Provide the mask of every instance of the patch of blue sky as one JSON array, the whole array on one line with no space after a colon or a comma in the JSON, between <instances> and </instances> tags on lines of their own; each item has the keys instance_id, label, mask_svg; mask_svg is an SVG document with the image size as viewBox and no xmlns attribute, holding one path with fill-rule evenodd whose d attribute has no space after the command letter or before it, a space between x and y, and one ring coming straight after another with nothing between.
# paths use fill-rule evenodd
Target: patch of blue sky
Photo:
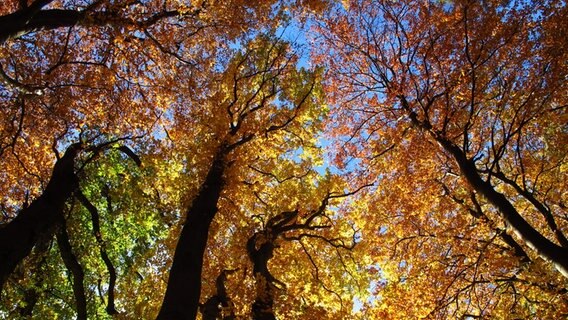
<instances>
[{"instance_id":1,"label":"patch of blue sky","mask_svg":"<svg viewBox=\"0 0 568 320\"><path fill-rule=\"evenodd\" d=\"M276 31L277 37L285 41L290 43L294 49L295 53L298 57L297 67L299 68L310 69L312 66L310 62L310 47L307 38L307 32L309 32L310 26L310 22L301 23L295 20L289 20L286 24L279 27Z\"/></svg>"}]
</instances>

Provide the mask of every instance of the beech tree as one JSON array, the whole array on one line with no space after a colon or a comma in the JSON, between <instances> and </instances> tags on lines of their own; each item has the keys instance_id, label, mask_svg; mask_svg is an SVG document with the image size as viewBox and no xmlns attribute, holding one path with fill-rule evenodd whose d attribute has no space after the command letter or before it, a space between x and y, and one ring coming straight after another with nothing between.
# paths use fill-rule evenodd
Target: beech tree
<instances>
[{"instance_id":1,"label":"beech tree","mask_svg":"<svg viewBox=\"0 0 568 320\"><path fill-rule=\"evenodd\" d=\"M22 203L27 189L35 197L39 181L47 181L54 159L52 147L63 149L76 140L81 131L113 136L148 136L151 131L166 125L164 114L167 108L167 100L182 87L190 92L198 80L200 67L212 63L216 52L235 38L242 35L248 25L270 18L270 5L252 5L248 11L247 4L226 2L222 5L209 6L204 2L204 7L157 1L142 4L130 1L42 1L8 1L1 9L4 36L0 57L0 80L2 84L2 102L7 108L2 114L2 126L0 150L3 166L9 168L22 187L6 188L3 192L15 204ZM8 216L14 216L18 206L6 205ZM226 6L234 6L242 10L225 10ZM53 18L54 13L65 17ZM188 75L180 80L178 74Z\"/></svg>"},{"instance_id":2,"label":"beech tree","mask_svg":"<svg viewBox=\"0 0 568 320\"><path fill-rule=\"evenodd\" d=\"M545 0L526 3L495 1L472 2L466 1L436 2L411 1L391 2L352 1L349 11L338 10L320 25L324 58L331 50L336 59L330 60L328 90L338 102L335 132L351 152L339 154L339 162L349 156L359 158L378 180L379 188L369 201L372 209L367 218L375 221L371 226L377 238L376 248L382 247L383 257L375 260L388 280L378 286L377 295L400 299L405 296L413 305L394 306L394 300L382 299L381 312L392 317L502 317L511 313L519 317L559 317L566 313L565 282L567 264L564 184L566 149L560 141L567 139L563 123L566 113L566 76L565 53L556 49L567 46L565 41L552 35L566 29L559 22L566 17L566 6ZM420 297L408 298L414 292L420 292ZM347 127L347 116L355 120Z\"/></svg>"},{"instance_id":3,"label":"beech tree","mask_svg":"<svg viewBox=\"0 0 568 320\"><path fill-rule=\"evenodd\" d=\"M566 4L553 1L329 1L325 0L245 1L9 0L0 9L0 181L0 286L0 316L5 318L122 319L241 319L564 318L568 313L566 278L568 273L566 191L566 39Z\"/></svg>"},{"instance_id":4,"label":"beech tree","mask_svg":"<svg viewBox=\"0 0 568 320\"><path fill-rule=\"evenodd\" d=\"M0 160L9 173L4 187L3 220L7 222L19 215L23 203L38 196L47 184L55 149L64 149L86 131L91 136L132 137L149 138L151 132L164 123L159 123L166 109L163 97L168 95L168 82L174 81L176 72L190 74L186 68L196 69L193 60L199 57L200 63L206 64L207 57L216 51L213 38L228 40L241 35L241 27L270 17L270 5L254 5L254 12L245 10L249 4L227 2L223 5L208 7L207 2L197 6L156 2L142 4L130 1L116 2L108 1L78 2L40 1L14 1L3 4L0 13L2 51L0 65L0 80L2 84L2 103L7 106L2 118ZM67 200L74 188L71 183L65 183L64 189L69 188L58 201L57 207ZM242 7L242 10L225 10L224 5ZM10 271L2 272L2 284ZM203 38L208 39L207 45L198 45ZM183 47L196 48L191 53ZM43 205L35 212L48 209ZM10 186L8 181L19 181Z\"/></svg>"},{"instance_id":5,"label":"beech tree","mask_svg":"<svg viewBox=\"0 0 568 320\"><path fill-rule=\"evenodd\" d=\"M243 160L238 158L238 149L255 140L264 139L261 143L265 152L277 152L283 148L297 148L298 142L311 128L304 129L293 137L287 137L293 133L288 133L283 137L273 136L293 126L302 126L303 121L312 121L311 117L318 114L314 109L319 107L317 95L317 77L303 70L297 71L294 65L294 56L289 54L286 44L271 43L261 38L251 42L244 53L239 54L231 61L219 80L212 83L213 89L222 88L220 92L212 91L199 110L203 128L211 144L213 159L205 177L187 212L187 217L177 245L163 305L158 318L195 318L201 290L201 271L210 225L216 214L218 201L223 191L227 170L239 170L238 165L251 165L255 162L246 156ZM194 117L194 110L180 110L178 121L185 122ZM271 145L277 141L279 145L277 150L271 150Z\"/></svg>"},{"instance_id":6,"label":"beech tree","mask_svg":"<svg viewBox=\"0 0 568 320\"><path fill-rule=\"evenodd\" d=\"M29 167L41 160L36 169L46 171L50 153L74 140L82 140L84 134L113 141L122 134L139 134L133 139L152 146L138 151L157 150L161 133L174 143L183 140L178 152L191 152L187 145L192 136L201 142L192 146L202 150L200 160L207 173L202 188L195 184L190 188L197 192L188 212L189 230L198 230L197 244L187 240L183 230L178 246L182 254L174 259L170 283L184 285L178 279L188 274L194 277L182 293L167 294L161 311L167 316L195 318L200 291L200 273L177 272L185 257L184 246L197 251L193 268L199 270L210 223L214 216L226 169L237 160L228 158L233 150L253 140L266 140L280 144L273 152L298 145L315 126L317 114L312 96L317 93L317 78L306 71L295 71L295 57L280 43L256 43L257 48L250 48L217 76L207 64L215 59L222 64L227 51L217 57L215 42L200 43L201 39L223 39L225 47L232 37L240 36L247 24L264 23L269 27L278 9L268 3L251 7L253 11L225 9L240 4L228 3L208 9L206 2L200 7L162 5L152 4L94 2L90 4L50 1L38 1L30 4L22 2L4 8L7 12L1 21L7 27L1 37L6 46L2 72L6 103L20 106L6 116L2 161L19 171L9 177L13 179L32 177L27 185L24 180L17 188L7 189L6 198L12 205L5 208L6 225L3 229L3 255L12 259L3 275L3 282L34 245L38 248L31 259L24 261L35 271L48 269L50 275L60 273L62 268L45 263L53 256L49 250L52 235L57 228L57 246L71 278L74 306L78 319L99 313L89 300L92 292L84 286L93 281L89 273L104 264L108 278L104 290L98 278L98 295L104 300L103 291L107 292L106 314L118 314L114 299L118 272L125 267L116 265L113 261L128 265L134 248L109 247L106 234L115 227L102 225L101 218L109 219L115 212L113 201L124 202L112 195L114 165L100 173L89 166L101 167L100 159L92 163L100 147L86 147L85 162L75 162L80 143L74 145L56 164L50 182L45 189L35 187L34 177L41 182L48 173L33 173ZM43 278L24 291L24 308L10 309L9 314L29 315L35 307L37 314L72 313L47 307L49 299L38 308L38 297L47 293L39 288L46 285ZM26 234L17 232L21 225L32 228L33 239L23 242L25 250L18 249L16 254L10 253L10 239L14 234L27 238ZM300 125L295 121L310 121L310 127L293 133L293 138L273 138L276 132ZM31 218L19 203L22 197L33 198L41 194L31 205L36 217ZM58 194L53 211L43 200L61 187L65 192ZM84 255L86 242L98 247L99 255ZM141 160L131 149L120 147L122 151L140 166ZM175 303L189 292L194 292L192 304ZM206 97L208 103L196 113L192 104ZM106 209L102 211L93 195L106 198ZM18 270L14 281L27 281L25 270ZM88 175L101 175L104 180L101 187ZM181 75L185 82L172 87L173 79ZM50 282L50 292L66 290ZM175 310L182 307L190 314L175 315ZM67 181L59 182L63 164ZM182 128L193 122L197 127L187 131ZM155 189L154 199L160 202L160 190ZM199 170L187 176L201 179ZM87 224L91 225L93 239L89 239ZM44 59L33 65L37 53ZM26 56L17 52L31 48ZM291 100L291 109L281 104ZM270 143L253 142L267 148ZM251 15L236 18L242 11ZM184 32L181 38L170 31ZM202 229L192 222L202 221ZM54 213L37 218L45 211ZM16 288L6 288L11 294ZM217 118L220 110L225 116Z\"/></svg>"}]
</instances>

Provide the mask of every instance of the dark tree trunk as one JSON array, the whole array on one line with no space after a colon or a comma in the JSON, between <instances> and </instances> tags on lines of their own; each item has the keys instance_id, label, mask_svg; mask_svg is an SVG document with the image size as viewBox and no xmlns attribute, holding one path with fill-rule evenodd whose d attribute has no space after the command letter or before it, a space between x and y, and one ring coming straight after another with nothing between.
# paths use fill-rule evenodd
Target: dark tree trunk
<instances>
[{"instance_id":1,"label":"dark tree trunk","mask_svg":"<svg viewBox=\"0 0 568 320\"><path fill-rule=\"evenodd\" d=\"M510 235L505 230L498 227L495 224L483 211L481 206L477 200L475 193L471 192L471 199L474 205L475 209L468 208L468 210L472 216L476 219L480 219L486 223L488 223L490 228L497 234L498 234L505 243L513 250L513 254L519 259L521 263L528 263L532 261L521 245ZM456 200L463 205L465 202ZM450 191L446 189L449 194Z\"/></svg>"},{"instance_id":2,"label":"dark tree trunk","mask_svg":"<svg viewBox=\"0 0 568 320\"><path fill-rule=\"evenodd\" d=\"M256 295L255 300L252 306L252 319L257 320L276 320L273 309L274 300L273 296L274 278L270 273L268 269L268 261L273 257L273 253L275 248L273 243L274 239L269 232L257 233L247 240L247 249L249 257L253 265L253 271L256 284Z\"/></svg>"},{"instance_id":3,"label":"dark tree trunk","mask_svg":"<svg viewBox=\"0 0 568 320\"><path fill-rule=\"evenodd\" d=\"M434 130L428 120L420 120L415 112L411 108L405 96L399 96L402 106L407 112L411 122L425 132L431 135L440 145L444 150L452 156L458 165L463 176L476 192L482 195L500 212L501 216L507 224L523 242L538 253L543 258L548 261L552 262L557 269L564 277L568 278L568 249L556 244L548 239L525 220L506 196L496 190L489 181L484 181L481 175L477 169L474 160L468 158L466 152L444 136Z\"/></svg>"},{"instance_id":4,"label":"dark tree trunk","mask_svg":"<svg viewBox=\"0 0 568 320\"><path fill-rule=\"evenodd\" d=\"M21 8L15 12L0 17L0 44L10 39L19 37L28 33L46 30L51 30L64 27L71 27L77 25L94 25L103 26L121 21L126 24L142 27L147 27L163 19L182 15L183 14L176 10L166 11L160 11L156 13L144 20L136 21L132 20L127 17L120 17L119 12L109 11L103 11L97 12L92 9L97 6L97 1L83 10L55 9L49 9L41 10L54 0L37 0L30 6ZM202 10L198 9L190 14L197 16Z\"/></svg>"},{"instance_id":5,"label":"dark tree trunk","mask_svg":"<svg viewBox=\"0 0 568 320\"><path fill-rule=\"evenodd\" d=\"M43 30L50 30L62 27L70 27L75 25L84 15L83 11L54 9L42 10L31 6L27 8L19 10L11 14L0 16L0 44L10 39L19 37L28 33Z\"/></svg>"},{"instance_id":6,"label":"dark tree trunk","mask_svg":"<svg viewBox=\"0 0 568 320\"><path fill-rule=\"evenodd\" d=\"M74 171L75 158L80 148L80 144L74 144L68 148L63 157L56 162L50 181L41 196L32 202L30 206L20 211L17 217L4 227L0 229L0 290L17 265L29 254L34 246L46 233L53 232L63 214L64 205L78 185L78 179Z\"/></svg>"},{"instance_id":7,"label":"dark tree trunk","mask_svg":"<svg viewBox=\"0 0 568 320\"><path fill-rule=\"evenodd\" d=\"M77 198L85 207L90 212L93 231L93 235L95 236L99 249L100 255L106 267L109 274L108 297L106 312L110 315L118 314L119 313L116 309L114 295L117 275L116 274L116 270L106 251L105 244L100 227L100 216L98 210L85 196L79 188L75 194Z\"/></svg>"},{"instance_id":8,"label":"dark tree trunk","mask_svg":"<svg viewBox=\"0 0 568 320\"><path fill-rule=\"evenodd\" d=\"M513 230L528 246L537 251L540 256L552 262L555 266L564 276L568 278L568 250L565 248L556 244L545 237L528 223L518 212L508 199L502 194L495 190L489 182L483 180L477 170L474 161L469 159L461 149L449 141L439 137L435 138L449 154L450 153L456 161L464 177L475 190L481 194L492 204L497 208L506 222Z\"/></svg>"},{"instance_id":9,"label":"dark tree trunk","mask_svg":"<svg viewBox=\"0 0 568 320\"><path fill-rule=\"evenodd\" d=\"M235 320L235 316L231 299L229 297L225 287L225 283L228 275L237 271L238 270L223 270L219 275L216 280L216 293L207 300L201 307L202 319L205 320L216 320L220 319L225 320Z\"/></svg>"},{"instance_id":10,"label":"dark tree trunk","mask_svg":"<svg viewBox=\"0 0 568 320\"><path fill-rule=\"evenodd\" d=\"M87 304L84 286L84 272L79 262L77 257L74 253L72 248L67 230L65 220L61 221L57 235L57 241L62 259L66 267L71 273L73 280L72 286L74 294L77 314L77 320L87 320Z\"/></svg>"},{"instance_id":11,"label":"dark tree trunk","mask_svg":"<svg viewBox=\"0 0 568 320\"><path fill-rule=\"evenodd\" d=\"M31 319L35 307L42 293L42 285L45 279L45 275L42 271L47 262L46 260L51 244L51 239L42 239L34 248L33 252L30 256L31 268L29 273L32 279L33 285L25 289L24 288L22 304L18 309L20 318Z\"/></svg>"},{"instance_id":12,"label":"dark tree trunk","mask_svg":"<svg viewBox=\"0 0 568 320\"><path fill-rule=\"evenodd\" d=\"M222 149L216 155L205 179L197 196L193 201L188 211L186 221L183 227L176 249L162 306L157 319L162 320L180 320L184 319L191 320L195 319L198 311L201 287L201 277L204 252L206 247L210 225L217 212L217 205L224 183L223 176L226 165L226 149Z\"/></svg>"}]
</instances>

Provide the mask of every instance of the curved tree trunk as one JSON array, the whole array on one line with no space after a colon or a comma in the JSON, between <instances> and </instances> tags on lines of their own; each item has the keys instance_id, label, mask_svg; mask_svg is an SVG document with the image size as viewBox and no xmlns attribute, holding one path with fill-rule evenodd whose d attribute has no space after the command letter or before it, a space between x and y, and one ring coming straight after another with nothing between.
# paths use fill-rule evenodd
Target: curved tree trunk
<instances>
[{"instance_id":1,"label":"curved tree trunk","mask_svg":"<svg viewBox=\"0 0 568 320\"><path fill-rule=\"evenodd\" d=\"M217 205L224 183L223 176L226 166L226 149L221 149L216 155L213 162L197 196L193 201L188 211L186 221L183 227L176 249L162 306L157 318L158 320L185 319L192 320L196 318L199 305L203 258L207 242L210 225L217 212Z\"/></svg>"},{"instance_id":2,"label":"curved tree trunk","mask_svg":"<svg viewBox=\"0 0 568 320\"><path fill-rule=\"evenodd\" d=\"M0 229L0 272L0 290L17 265L29 254L36 243L47 233L53 233L63 213L64 205L78 185L78 179L74 171L75 158L81 147L81 144L73 144L68 148L63 157L56 162L50 181L41 196L32 202L30 206L20 211L17 217L4 227Z\"/></svg>"},{"instance_id":3,"label":"curved tree trunk","mask_svg":"<svg viewBox=\"0 0 568 320\"><path fill-rule=\"evenodd\" d=\"M257 241L260 234L256 234L250 238L247 244L247 249L250 259L253 263L253 271L256 284L256 296L252 306L252 319L257 320L274 320L276 319L273 308L274 303L273 290L274 286L273 282L273 278L268 269L268 261L272 258L274 250L274 245L272 240L262 241Z\"/></svg>"},{"instance_id":4,"label":"curved tree trunk","mask_svg":"<svg viewBox=\"0 0 568 320\"><path fill-rule=\"evenodd\" d=\"M223 270L216 279L216 293L208 299L201 307L202 319L205 320L216 320L220 319L225 320L235 320L234 308L231 299L228 295L225 284L228 275L237 271L236 269L234 270Z\"/></svg>"}]
</instances>

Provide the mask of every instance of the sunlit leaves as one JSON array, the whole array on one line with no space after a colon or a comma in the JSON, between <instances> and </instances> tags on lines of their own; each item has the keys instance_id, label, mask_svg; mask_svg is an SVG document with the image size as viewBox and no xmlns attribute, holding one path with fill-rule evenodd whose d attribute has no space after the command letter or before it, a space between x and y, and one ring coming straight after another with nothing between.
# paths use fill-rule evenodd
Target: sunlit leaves
<instances>
[{"instance_id":1,"label":"sunlit leaves","mask_svg":"<svg viewBox=\"0 0 568 320\"><path fill-rule=\"evenodd\" d=\"M331 116L339 123L330 131L343 140L338 145L338 163L347 166L354 156L370 171L364 173L378 180L375 192L362 204L361 223L364 228L362 245L369 241L370 256L381 269L385 281L376 290L378 308L383 316L392 318L502 316L512 311L520 317L561 315L565 304L558 308L540 300L531 302L531 290L542 290L542 295L562 295L564 284L560 275L539 261L538 255L523 244L527 237L509 238L513 228L504 224L502 213L479 194L481 190L464 177L463 162L459 163L444 143L449 141L477 166L473 168L491 187L503 194L523 217L542 235L561 245L565 210L555 204L563 197L554 191L564 185L564 178L558 175L565 160L565 151L560 151L561 156L547 147L546 138L557 126L550 121L565 114L564 90L556 90L566 85L566 72L558 61L559 53L550 51L542 45L554 31L543 26L566 14L564 5L551 10L547 1L529 3L507 2L468 3L463 1L441 2L352 1L348 13L338 10L321 25L322 58L332 51L337 58L327 62L330 69L327 91L337 105ZM537 274L555 290L549 291L528 280ZM521 247L530 253L530 268L518 260L523 257ZM401 300L420 301L411 305L400 304ZM421 295L415 299L409 298L414 292ZM565 139L566 132L556 132ZM548 210L538 204L548 203Z\"/></svg>"},{"instance_id":2,"label":"sunlit leaves","mask_svg":"<svg viewBox=\"0 0 568 320\"><path fill-rule=\"evenodd\" d=\"M201 303L217 291L215 280L224 270L232 270L225 283L237 317L248 318L259 291L272 292L276 316L293 319L406 318L557 318L567 316L565 279L503 219L503 212L467 177L454 149L464 156L475 173L494 191L500 193L537 233L562 249L567 223L567 123L566 4L555 1L246 1L197 2L153 1L53 1L43 9L82 10L92 5L72 26L26 30L2 43L0 50L0 164L2 222L8 222L43 192L58 156L71 143L81 141L90 146L118 139L128 144L143 161L140 167L116 146L97 154L85 149L76 165L82 192L100 216L100 232L94 234L92 213L78 199L69 199L65 215L71 246L85 272L89 316L103 319L110 285L108 267L100 255L103 247L117 270L116 304L122 318L155 318L166 285L167 274L188 208L201 189L215 155L223 154L223 186L205 255ZM47 238L17 270L3 292L1 316L24 316L32 305L34 318L73 318L75 309L71 273L64 266L56 241ZM246 244L253 236L274 247L267 265L275 288L267 291L256 274ZM314 29L307 42L299 44L284 42L285 26L298 22ZM2 16L23 8L21 1L9 1L0 10ZM271 234L279 220L284 228Z\"/></svg>"}]
</instances>

